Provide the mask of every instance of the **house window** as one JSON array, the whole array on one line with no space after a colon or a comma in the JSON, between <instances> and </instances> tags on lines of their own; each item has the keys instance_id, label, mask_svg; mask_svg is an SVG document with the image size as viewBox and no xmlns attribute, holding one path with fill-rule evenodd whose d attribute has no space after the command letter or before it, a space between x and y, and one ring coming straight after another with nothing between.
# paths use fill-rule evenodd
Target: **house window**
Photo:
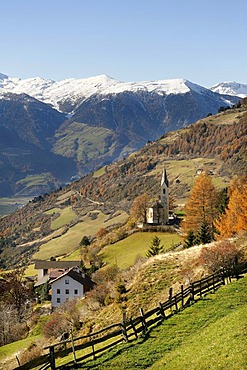
<instances>
[{"instance_id":1,"label":"house window","mask_svg":"<svg viewBox=\"0 0 247 370\"><path fill-rule=\"evenodd\" d=\"M57 294L60 294L61 293L59 288L58 290L57 288Z\"/></svg>"},{"instance_id":2,"label":"house window","mask_svg":"<svg viewBox=\"0 0 247 370\"><path fill-rule=\"evenodd\" d=\"M48 273L48 269L43 269L43 276L47 275Z\"/></svg>"},{"instance_id":3,"label":"house window","mask_svg":"<svg viewBox=\"0 0 247 370\"><path fill-rule=\"evenodd\" d=\"M65 294L69 294L69 289L66 289L65 292Z\"/></svg>"},{"instance_id":4,"label":"house window","mask_svg":"<svg viewBox=\"0 0 247 370\"><path fill-rule=\"evenodd\" d=\"M76 295L78 294L78 290L76 288L74 291L75 296Z\"/></svg>"},{"instance_id":5,"label":"house window","mask_svg":"<svg viewBox=\"0 0 247 370\"><path fill-rule=\"evenodd\" d=\"M61 299L59 298L57 298L57 303L60 303L61 301Z\"/></svg>"},{"instance_id":6,"label":"house window","mask_svg":"<svg viewBox=\"0 0 247 370\"><path fill-rule=\"evenodd\" d=\"M163 194L167 193L166 192L165 188L164 190L163 188Z\"/></svg>"},{"instance_id":7,"label":"house window","mask_svg":"<svg viewBox=\"0 0 247 370\"><path fill-rule=\"evenodd\" d=\"M65 284L69 284L69 280L65 280Z\"/></svg>"}]
</instances>

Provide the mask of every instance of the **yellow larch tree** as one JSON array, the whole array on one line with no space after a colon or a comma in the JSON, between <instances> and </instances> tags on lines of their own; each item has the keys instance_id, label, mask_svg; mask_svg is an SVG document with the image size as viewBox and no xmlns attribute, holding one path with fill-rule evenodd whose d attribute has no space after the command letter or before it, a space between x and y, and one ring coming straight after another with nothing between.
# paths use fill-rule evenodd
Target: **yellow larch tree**
<instances>
[{"instance_id":1,"label":"yellow larch tree","mask_svg":"<svg viewBox=\"0 0 247 370\"><path fill-rule=\"evenodd\" d=\"M215 219L217 212L217 199L216 190L213 184L210 176L205 173L202 173L196 178L194 186L191 190L190 195L187 202L185 206L185 218L182 225L183 232L187 234L192 231L195 236L199 232L202 225L206 224L209 229L210 233L213 233L213 220Z\"/></svg>"},{"instance_id":2,"label":"yellow larch tree","mask_svg":"<svg viewBox=\"0 0 247 370\"><path fill-rule=\"evenodd\" d=\"M233 180L230 186L229 193L230 197L228 206L225 212L219 219L215 221L215 226L218 232L217 237L220 239L230 237L236 235L242 231L247 230L247 176L243 176Z\"/></svg>"}]
</instances>

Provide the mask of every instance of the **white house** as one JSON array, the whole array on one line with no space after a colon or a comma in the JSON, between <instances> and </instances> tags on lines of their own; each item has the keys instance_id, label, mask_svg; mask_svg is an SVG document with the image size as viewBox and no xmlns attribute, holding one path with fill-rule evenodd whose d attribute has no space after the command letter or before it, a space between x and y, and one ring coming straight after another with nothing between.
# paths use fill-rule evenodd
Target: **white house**
<instances>
[{"instance_id":1,"label":"white house","mask_svg":"<svg viewBox=\"0 0 247 370\"><path fill-rule=\"evenodd\" d=\"M58 307L65 302L70 299L80 298L84 297L86 292L87 292L93 288L95 284L87 275L80 271L79 267L73 267L52 281L50 282L51 286L51 302L52 308Z\"/></svg>"},{"instance_id":2,"label":"white house","mask_svg":"<svg viewBox=\"0 0 247 370\"><path fill-rule=\"evenodd\" d=\"M38 279L35 285L35 287L37 287L51 281L61 275L66 271L75 266L80 266L81 261L57 261L55 260L53 261L37 260L36 259L34 268L39 271L38 272Z\"/></svg>"}]
</instances>

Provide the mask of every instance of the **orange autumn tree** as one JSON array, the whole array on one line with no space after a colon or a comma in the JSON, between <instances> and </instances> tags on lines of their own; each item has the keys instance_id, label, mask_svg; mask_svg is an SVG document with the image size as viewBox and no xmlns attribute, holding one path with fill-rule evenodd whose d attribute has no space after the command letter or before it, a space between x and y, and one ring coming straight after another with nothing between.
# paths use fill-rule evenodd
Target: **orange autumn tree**
<instances>
[{"instance_id":1,"label":"orange autumn tree","mask_svg":"<svg viewBox=\"0 0 247 370\"><path fill-rule=\"evenodd\" d=\"M136 197L134 200L132 207L130 211L130 218L135 222L142 222L146 223L147 217L147 209L149 198L150 197L146 194L142 194L142 195Z\"/></svg>"},{"instance_id":2,"label":"orange autumn tree","mask_svg":"<svg viewBox=\"0 0 247 370\"><path fill-rule=\"evenodd\" d=\"M226 209L225 213L222 214L220 218L215 221L215 226L218 233L217 238L220 239L230 237L235 235L242 231L247 230L247 175L240 177L233 180L230 186L229 193L230 198L228 206Z\"/></svg>"},{"instance_id":3,"label":"orange autumn tree","mask_svg":"<svg viewBox=\"0 0 247 370\"><path fill-rule=\"evenodd\" d=\"M212 183L211 177L203 172L197 177L194 185L191 190L190 195L187 202L185 206L185 213L186 215L182 225L183 232L187 235L191 233L196 237L200 232L202 227L206 225L212 240L213 232L213 222L217 214L217 197L216 190Z\"/></svg>"}]
</instances>

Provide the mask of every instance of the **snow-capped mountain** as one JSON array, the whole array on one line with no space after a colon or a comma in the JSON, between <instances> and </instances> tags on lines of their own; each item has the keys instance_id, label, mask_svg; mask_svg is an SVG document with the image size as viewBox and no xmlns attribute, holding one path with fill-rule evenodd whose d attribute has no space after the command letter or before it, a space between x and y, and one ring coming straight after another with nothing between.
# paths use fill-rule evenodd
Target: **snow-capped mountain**
<instances>
[{"instance_id":1,"label":"snow-capped mountain","mask_svg":"<svg viewBox=\"0 0 247 370\"><path fill-rule=\"evenodd\" d=\"M229 95L238 96L242 98L247 97L247 84L245 84L234 82L224 82L214 85L211 89L212 91L220 94L224 94Z\"/></svg>"},{"instance_id":2,"label":"snow-capped mountain","mask_svg":"<svg viewBox=\"0 0 247 370\"><path fill-rule=\"evenodd\" d=\"M179 79L137 82L120 82L110 77L104 75L81 79L70 78L58 82L40 78L18 79L0 73L0 195L11 195L15 190L17 181L30 175L48 173L62 181L67 180L72 175L80 176L122 157L138 149L149 141L158 139L161 135L192 123L206 116L210 113L215 114L220 107L231 105L238 102L239 98L231 95L222 95L184 79Z\"/></svg>"},{"instance_id":3,"label":"snow-capped mountain","mask_svg":"<svg viewBox=\"0 0 247 370\"><path fill-rule=\"evenodd\" d=\"M135 93L146 93L157 94L163 96L183 94L187 93L191 90L201 94L207 94L209 90L184 79L176 79L138 82L120 82L108 76L104 75L80 79L72 78L63 80L57 82L37 77L37 78L22 79L9 77L0 73L0 92L3 91L19 94L24 93L53 106L56 109L66 113L70 113L76 109L82 102L96 94L106 96L128 92ZM235 95L231 93L230 95Z\"/></svg>"}]
</instances>

